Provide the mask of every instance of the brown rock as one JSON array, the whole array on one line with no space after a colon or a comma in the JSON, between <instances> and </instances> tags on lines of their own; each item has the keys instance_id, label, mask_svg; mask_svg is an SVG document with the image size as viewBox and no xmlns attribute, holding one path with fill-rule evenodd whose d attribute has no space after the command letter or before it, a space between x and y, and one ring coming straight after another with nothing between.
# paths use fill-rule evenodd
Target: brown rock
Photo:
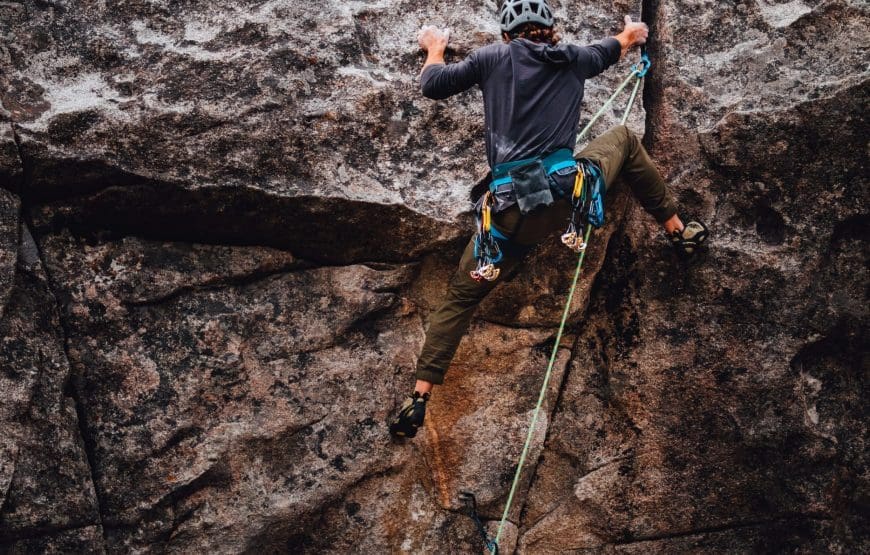
<instances>
[{"instance_id":1,"label":"brown rock","mask_svg":"<svg viewBox=\"0 0 870 555\"><path fill-rule=\"evenodd\" d=\"M856 152L866 149L866 117L860 101L866 94L866 75L852 73L844 35L814 35L839 18L847 35L866 23L868 14L844 2L722 5L715 15L694 13L684 2L658 2L654 32L650 147L673 177L682 200L713 228L711 252L694 266L672 266L639 223L646 217L635 209L625 238L613 246L592 297L587 319L593 323L578 340L589 349L575 356L530 496L520 551L545 552L562 550L573 526L579 529L571 548L622 552L865 551L867 520L859 515L868 484L855 470L866 464L866 421L854 407L862 388L859 368L865 365L866 291L866 172Z\"/></svg>"},{"instance_id":2,"label":"brown rock","mask_svg":"<svg viewBox=\"0 0 870 555\"><path fill-rule=\"evenodd\" d=\"M498 38L495 2L407 3L35 2L0 3L0 311L3 403L0 416L0 552L475 552L483 545L457 500L459 489L475 490L491 533L499 522L576 261L553 237L483 303L416 440L392 443L383 425L410 387L427 314L436 307L470 232L468 188L485 173L478 92L435 103L420 97L416 81L422 57L413 37L422 22L452 27L452 60ZM706 257L681 265L653 223L622 190L610 192L608 225L594 236L501 551L525 553L868 552L865 386L867 361L867 8L857 2L804 0L709 3L651 0L642 6L652 27L652 67L640 108L628 119L657 159L681 202L681 214L705 220L714 234ZM639 14L641 2L555 2L565 38L586 43L617 31L624 13ZM587 86L585 121L629 70L633 56ZM592 130L601 133L623 115L619 101Z\"/></svg>"},{"instance_id":3,"label":"brown rock","mask_svg":"<svg viewBox=\"0 0 870 555\"><path fill-rule=\"evenodd\" d=\"M64 338L58 315L57 304L27 227L23 231L13 280L5 299L3 315L0 319L0 388L4 393L4 401L0 408L0 486L0 548L14 553L43 551L36 546L44 545L46 551L57 552L64 546L76 546L87 551L100 551L102 544L100 516L87 457L81 438L75 400L65 392L69 374L69 365L64 349ZM12 202L4 215L4 221L17 221L17 203ZM17 224L11 236L18 238Z\"/></svg>"}]
</instances>

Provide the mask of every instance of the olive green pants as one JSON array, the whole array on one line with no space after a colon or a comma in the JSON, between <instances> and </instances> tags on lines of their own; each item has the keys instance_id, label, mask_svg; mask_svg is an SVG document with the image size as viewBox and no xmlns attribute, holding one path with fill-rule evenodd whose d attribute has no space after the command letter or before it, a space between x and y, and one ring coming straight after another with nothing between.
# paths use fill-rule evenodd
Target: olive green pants
<instances>
[{"instance_id":1,"label":"olive green pants","mask_svg":"<svg viewBox=\"0 0 870 555\"><path fill-rule=\"evenodd\" d=\"M429 326L422 352L417 363L416 379L441 384L461 339L466 332L475 309L487 294L498 285L499 280L479 282L472 279L469 273L476 268L473 238L465 248L458 268L450 282L445 300L429 318ZM624 126L616 126L593 141L578 156L596 162L601 169L608 189L617 178L623 178L645 210L661 223L672 217L676 212L675 203L667 191L664 181L636 136ZM523 253L555 231L564 231L571 211L571 206L567 199L560 199L548 207L522 216L517 206L513 206L493 216L493 225L517 246L514 252L506 252L497 266L502 270L500 276L509 276L522 261ZM570 191L574 179L574 172L565 178Z\"/></svg>"}]
</instances>

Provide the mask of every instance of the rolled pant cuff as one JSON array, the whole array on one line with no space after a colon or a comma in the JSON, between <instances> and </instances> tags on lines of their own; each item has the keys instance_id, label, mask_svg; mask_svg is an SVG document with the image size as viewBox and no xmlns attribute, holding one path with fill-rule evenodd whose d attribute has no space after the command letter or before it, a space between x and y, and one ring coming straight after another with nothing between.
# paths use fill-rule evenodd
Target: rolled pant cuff
<instances>
[{"instance_id":1,"label":"rolled pant cuff","mask_svg":"<svg viewBox=\"0 0 870 555\"><path fill-rule=\"evenodd\" d=\"M444 380L444 372L440 372L430 369L418 369L416 372L416 379L426 381L436 385L441 385Z\"/></svg>"},{"instance_id":2,"label":"rolled pant cuff","mask_svg":"<svg viewBox=\"0 0 870 555\"><path fill-rule=\"evenodd\" d=\"M665 208L651 213L658 223L661 224L665 222L677 214L677 210L675 204L671 203Z\"/></svg>"}]
</instances>

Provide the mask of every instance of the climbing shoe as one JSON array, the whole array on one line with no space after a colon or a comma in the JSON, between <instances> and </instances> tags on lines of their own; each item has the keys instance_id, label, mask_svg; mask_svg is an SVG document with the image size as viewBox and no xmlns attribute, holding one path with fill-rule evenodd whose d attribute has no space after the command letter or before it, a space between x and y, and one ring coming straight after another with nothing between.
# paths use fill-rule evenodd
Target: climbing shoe
<instances>
[{"instance_id":1,"label":"climbing shoe","mask_svg":"<svg viewBox=\"0 0 870 555\"><path fill-rule=\"evenodd\" d=\"M406 399L399 412L391 424L389 430L392 435L396 437L404 437L411 438L415 437L418 429L423 423L425 415L426 403L429 398L429 393L421 394L415 391L414 394Z\"/></svg>"},{"instance_id":2,"label":"climbing shoe","mask_svg":"<svg viewBox=\"0 0 870 555\"><path fill-rule=\"evenodd\" d=\"M684 258L690 258L700 251L709 235L709 231L705 225L696 221L690 221L682 231L675 230L671 236L672 244L680 256Z\"/></svg>"}]
</instances>

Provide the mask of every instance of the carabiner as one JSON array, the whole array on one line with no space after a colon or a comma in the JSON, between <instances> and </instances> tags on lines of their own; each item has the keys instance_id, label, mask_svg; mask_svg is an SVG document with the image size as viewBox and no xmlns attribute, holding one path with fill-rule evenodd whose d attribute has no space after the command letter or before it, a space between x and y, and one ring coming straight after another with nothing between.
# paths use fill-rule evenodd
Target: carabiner
<instances>
[{"instance_id":1,"label":"carabiner","mask_svg":"<svg viewBox=\"0 0 870 555\"><path fill-rule=\"evenodd\" d=\"M651 60L645 52L641 56L641 60L636 64L633 65L632 68L638 78L642 78L646 76L651 66Z\"/></svg>"}]
</instances>

